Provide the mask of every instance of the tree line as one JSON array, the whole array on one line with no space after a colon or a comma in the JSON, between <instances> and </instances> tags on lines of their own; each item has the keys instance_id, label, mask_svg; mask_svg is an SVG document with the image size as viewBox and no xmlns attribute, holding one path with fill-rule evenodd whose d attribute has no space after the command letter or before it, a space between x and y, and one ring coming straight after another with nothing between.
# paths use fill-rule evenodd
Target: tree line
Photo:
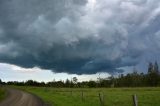
<instances>
[{"instance_id":1,"label":"tree line","mask_svg":"<svg viewBox=\"0 0 160 106\"><path fill-rule=\"evenodd\" d=\"M10 85L25 86L29 86L46 87L58 87L75 88L73 87L78 88L78 87L81 88L104 87L155 87L160 86L160 77L159 68L157 62L154 63L154 64L150 62L148 66L148 73L144 74L145 73L138 73L138 72L135 68L132 73L129 73L125 75L121 74L117 77L112 76L108 78L97 78L97 80L95 81L92 80L88 81L78 82L78 79L75 77L74 77L71 79L66 79L66 81L61 81L63 80L57 81L51 81L46 83L44 82L39 82L31 80L30 80L23 82L14 81L4 82L0 80L0 85Z\"/></svg>"}]
</instances>

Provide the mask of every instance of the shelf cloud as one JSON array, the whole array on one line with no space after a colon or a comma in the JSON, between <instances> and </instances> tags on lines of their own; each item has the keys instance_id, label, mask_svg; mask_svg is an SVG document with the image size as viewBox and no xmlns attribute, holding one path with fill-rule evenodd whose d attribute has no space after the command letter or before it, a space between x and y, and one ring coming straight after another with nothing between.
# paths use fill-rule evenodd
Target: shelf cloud
<instances>
[{"instance_id":1,"label":"shelf cloud","mask_svg":"<svg viewBox=\"0 0 160 106\"><path fill-rule=\"evenodd\" d=\"M91 74L99 72L106 72L111 73L124 71L119 68L137 65L145 56L153 54L155 57L160 58L158 54L160 53L160 0L86 0L1 0L0 3L0 62L5 63L12 64L26 68L38 67L44 69L48 69L58 73L61 72L65 72L75 74Z\"/></svg>"}]
</instances>

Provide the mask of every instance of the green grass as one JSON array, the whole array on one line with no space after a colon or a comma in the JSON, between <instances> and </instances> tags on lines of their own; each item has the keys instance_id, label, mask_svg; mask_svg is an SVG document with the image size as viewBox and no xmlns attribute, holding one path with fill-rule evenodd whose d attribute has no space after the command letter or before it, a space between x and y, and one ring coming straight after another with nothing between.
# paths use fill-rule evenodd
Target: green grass
<instances>
[{"instance_id":1,"label":"green grass","mask_svg":"<svg viewBox=\"0 0 160 106\"><path fill-rule=\"evenodd\" d=\"M22 89L37 95L37 96L41 97L44 101L49 103L55 106L100 106L99 97L98 95L100 92L104 94L105 106L133 106L132 96L133 94L137 94L139 106L160 106L160 88L91 88L93 89L87 88L72 88L74 89L66 88L51 88L33 87L20 87L20 89ZM84 93L84 101L82 101L82 90ZM72 94L71 92L72 90Z\"/></svg>"},{"instance_id":2,"label":"green grass","mask_svg":"<svg viewBox=\"0 0 160 106\"><path fill-rule=\"evenodd\" d=\"M0 101L4 99L5 95L5 90L2 88L0 88Z\"/></svg>"}]
</instances>

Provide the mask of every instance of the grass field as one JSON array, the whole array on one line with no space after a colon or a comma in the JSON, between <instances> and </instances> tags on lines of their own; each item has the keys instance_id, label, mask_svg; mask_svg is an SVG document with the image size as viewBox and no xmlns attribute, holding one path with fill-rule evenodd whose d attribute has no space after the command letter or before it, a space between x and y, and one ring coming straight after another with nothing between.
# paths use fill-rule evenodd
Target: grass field
<instances>
[{"instance_id":1,"label":"grass field","mask_svg":"<svg viewBox=\"0 0 160 106\"><path fill-rule=\"evenodd\" d=\"M139 106L160 106L160 88L71 88L73 89L67 88L51 88L33 87L19 87L19 88L32 93L40 97L46 102L55 106L100 106L100 102L98 94L101 93L104 95L105 106L133 106L132 96L133 94L137 94ZM82 97L82 90L84 95L82 99Z\"/></svg>"},{"instance_id":2,"label":"grass field","mask_svg":"<svg viewBox=\"0 0 160 106\"><path fill-rule=\"evenodd\" d=\"M2 88L0 88L0 102L5 96L5 90Z\"/></svg>"}]
</instances>

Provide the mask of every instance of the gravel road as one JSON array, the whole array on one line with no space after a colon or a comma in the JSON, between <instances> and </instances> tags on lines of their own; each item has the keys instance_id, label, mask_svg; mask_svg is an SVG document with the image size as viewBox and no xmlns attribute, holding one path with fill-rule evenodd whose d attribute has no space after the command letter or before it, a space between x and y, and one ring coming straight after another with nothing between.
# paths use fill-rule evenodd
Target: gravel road
<instances>
[{"instance_id":1,"label":"gravel road","mask_svg":"<svg viewBox=\"0 0 160 106\"><path fill-rule=\"evenodd\" d=\"M31 94L20 90L14 89L6 89L8 90L8 94L5 100L3 100L0 104L0 106L46 106L42 100L35 96Z\"/></svg>"}]
</instances>

